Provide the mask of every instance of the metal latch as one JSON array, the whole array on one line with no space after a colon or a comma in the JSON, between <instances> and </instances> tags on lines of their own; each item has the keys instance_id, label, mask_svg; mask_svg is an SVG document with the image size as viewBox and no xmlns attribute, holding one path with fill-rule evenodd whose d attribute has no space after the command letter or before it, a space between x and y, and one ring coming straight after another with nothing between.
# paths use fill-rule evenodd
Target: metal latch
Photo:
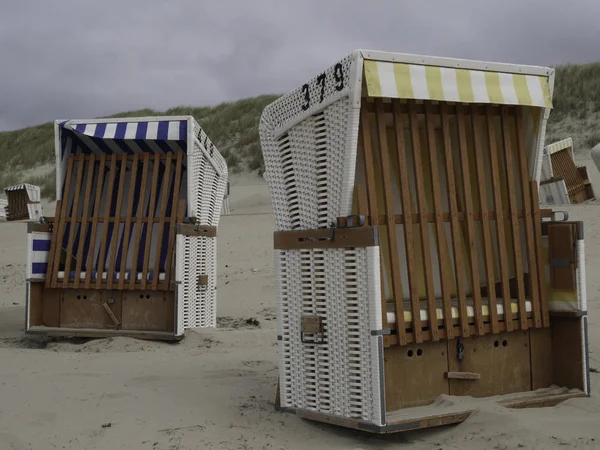
<instances>
[{"instance_id":1,"label":"metal latch","mask_svg":"<svg viewBox=\"0 0 600 450\"><path fill-rule=\"evenodd\" d=\"M334 237L336 225L334 222L331 222L329 229L330 230L328 238L329 241L333 241L334 239Z\"/></svg>"},{"instance_id":2,"label":"metal latch","mask_svg":"<svg viewBox=\"0 0 600 450\"><path fill-rule=\"evenodd\" d=\"M303 315L301 318L301 342L307 344L325 344L324 334L324 330L323 319L320 315ZM305 340L305 334L313 335L315 339L309 341Z\"/></svg>"},{"instance_id":3,"label":"metal latch","mask_svg":"<svg viewBox=\"0 0 600 450\"><path fill-rule=\"evenodd\" d=\"M205 274L202 274L198 276L198 284L199 288L202 287L207 286L209 282L209 276Z\"/></svg>"},{"instance_id":4,"label":"metal latch","mask_svg":"<svg viewBox=\"0 0 600 450\"><path fill-rule=\"evenodd\" d=\"M457 359L460 361L462 361L464 356L464 352L465 348L460 337L458 338L457 339Z\"/></svg>"}]
</instances>

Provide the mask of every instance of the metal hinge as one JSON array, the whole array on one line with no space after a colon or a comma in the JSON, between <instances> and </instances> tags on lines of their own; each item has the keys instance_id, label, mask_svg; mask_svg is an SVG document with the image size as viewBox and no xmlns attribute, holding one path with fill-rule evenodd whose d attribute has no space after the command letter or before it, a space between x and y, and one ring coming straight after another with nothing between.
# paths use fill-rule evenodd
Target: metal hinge
<instances>
[{"instance_id":1,"label":"metal hinge","mask_svg":"<svg viewBox=\"0 0 600 450\"><path fill-rule=\"evenodd\" d=\"M344 217L339 217L336 222L331 222L329 228L330 231L328 239L329 241L333 241L335 237L335 228L355 228L364 226L366 222L366 219L364 215L355 214Z\"/></svg>"}]
</instances>

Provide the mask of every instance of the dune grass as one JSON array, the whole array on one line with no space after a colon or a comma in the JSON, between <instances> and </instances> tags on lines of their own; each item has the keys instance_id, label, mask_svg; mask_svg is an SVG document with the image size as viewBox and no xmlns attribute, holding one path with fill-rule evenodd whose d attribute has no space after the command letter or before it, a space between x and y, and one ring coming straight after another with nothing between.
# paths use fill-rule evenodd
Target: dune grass
<instances>
[{"instance_id":1,"label":"dune grass","mask_svg":"<svg viewBox=\"0 0 600 450\"><path fill-rule=\"evenodd\" d=\"M224 155L232 173L250 171L262 172L264 168L258 133L258 123L264 107L276 99L278 95L264 95L220 104L213 107L178 106L161 112L148 109L119 113L108 117L128 117L158 115L193 115ZM550 143L568 137L573 137L576 153L584 153L600 142L600 63L557 66L553 101L554 107L548 123L546 141ZM52 122L15 131L0 132L0 187L26 182L42 186L42 195L46 198L53 199L55 195L55 171L42 174L28 175L32 168L54 163L54 130Z\"/></svg>"},{"instance_id":2,"label":"dune grass","mask_svg":"<svg viewBox=\"0 0 600 450\"><path fill-rule=\"evenodd\" d=\"M158 111L147 109L119 113L107 117L127 117L193 115L210 137L227 161L230 172L255 171L260 172L264 169L258 134L258 124L262 110L279 96L275 95L264 95L258 97L223 103L213 107L178 106L164 111ZM40 125L7 132L0 132L0 188L24 182L40 185L43 198L55 199L55 171L39 175L27 175L28 169L55 162L54 149L54 126L52 122Z\"/></svg>"},{"instance_id":3,"label":"dune grass","mask_svg":"<svg viewBox=\"0 0 600 450\"><path fill-rule=\"evenodd\" d=\"M569 137L573 137L575 153L584 154L600 142L600 62L581 65L565 65L556 67L556 73L553 100L554 107L549 119L547 130L546 142L549 143Z\"/></svg>"}]
</instances>

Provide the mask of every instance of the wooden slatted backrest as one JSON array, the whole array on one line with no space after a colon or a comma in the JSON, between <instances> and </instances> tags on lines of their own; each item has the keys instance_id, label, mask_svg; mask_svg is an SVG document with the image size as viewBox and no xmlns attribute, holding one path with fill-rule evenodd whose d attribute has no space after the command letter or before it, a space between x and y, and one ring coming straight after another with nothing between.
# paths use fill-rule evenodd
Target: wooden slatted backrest
<instances>
[{"instance_id":1,"label":"wooden slatted backrest","mask_svg":"<svg viewBox=\"0 0 600 450\"><path fill-rule=\"evenodd\" d=\"M8 204L8 209L7 220L17 220L30 218L29 217L28 205L30 202L26 188L22 189L19 189L8 191L6 193Z\"/></svg>"},{"instance_id":2,"label":"wooden slatted backrest","mask_svg":"<svg viewBox=\"0 0 600 450\"><path fill-rule=\"evenodd\" d=\"M537 187L531 180L522 108L423 103L375 99L362 107L357 168L357 190L355 208L365 213L370 225L379 227L382 270L382 300L384 327L388 325L386 311L394 310L396 319L396 335L387 340L401 344L461 336L480 335L549 325L546 309L542 307L543 285L541 267L538 263L541 253L541 233ZM433 321L421 319L420 311L424 309ZM460 321L453 320L453 307L458 308ZM406 309L412 311L410 324L404 318ZM505 313L499 314L496 305L500 300ZM518 306L518 314L513 318L513 302ZM443 310L443 320L438 322L438 309ZM526 300L531 302L531 313L527 314ZM466 320L472 307L473 317Z\"/></svg>"},{"instance_id":3,"label":"wooden slatted backrest","mask_svg":"<svg viewBox=\"0 0 600 450\"><path fill-rule=\"evenodd\" d=\"M152 154L146 153L142 156L138 154L86 155L71 156L68 161L62 200L57 202L46 283L46 287L112 289L173 290L171 278L175 223L183 221L183 200L179 200L183 174L183 157L181 153Z\"/></svg>"},{"instance_id":4,"label":"wooden slatted backrest","mask_svg":"<svg viewBox=\"0 0 600 450\"><path fill-rule=\"evenodd\" d=\"M565 180L567 187L569 197L572 203L581 203L587 200L586 187L584 179L571 156L570 148L567 148L556 152L551 155L551 161L554 175Z\"/></svg>"}]
</instances>

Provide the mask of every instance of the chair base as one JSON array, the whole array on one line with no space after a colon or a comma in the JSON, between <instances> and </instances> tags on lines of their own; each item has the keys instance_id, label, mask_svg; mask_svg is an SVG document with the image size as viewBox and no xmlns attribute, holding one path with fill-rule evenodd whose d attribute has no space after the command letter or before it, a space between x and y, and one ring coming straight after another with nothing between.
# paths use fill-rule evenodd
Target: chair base
<instances>
[{"instance_id":1,"label":"chair base","mask_svg":"<svg viewBox=\"0 0 600 450\"><path fill-rule=\"evenodd\" d=\"M90 338L125 337L148 340L175 341L179 341L183 339L184 335L177 335L167 332L151 331L129 330L119 330L101 329L56 327L36 326L32 326L25 333L35 335L41 335L57 337L81 337Z\"/></svg>"},{"instance_id":2,"label":"chair base","mask_svg":"<svg viewBox=\"0 0 600 450\"><path fill-rule=\"evenodd\" d=\"M487 401L509 408L523 408L546 407L554 406L568 399L588 396L585 392L578 389L571 389L552 387L533 391L478 399L454 396L442 396L431 405L397 410L386 413L386 424L382 426L376 425L359 420L330 415L312 411L290 408L282 408L276 400L275 408L279 411L292 413L301 418L364 431L377 434L387 434L461 423L465 421L471 414L478 409L478 402ZM468 398L470 401L460 401Z\"/></svg>"}]
</instances>

